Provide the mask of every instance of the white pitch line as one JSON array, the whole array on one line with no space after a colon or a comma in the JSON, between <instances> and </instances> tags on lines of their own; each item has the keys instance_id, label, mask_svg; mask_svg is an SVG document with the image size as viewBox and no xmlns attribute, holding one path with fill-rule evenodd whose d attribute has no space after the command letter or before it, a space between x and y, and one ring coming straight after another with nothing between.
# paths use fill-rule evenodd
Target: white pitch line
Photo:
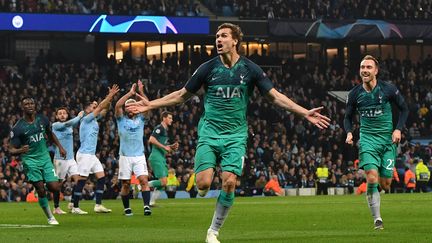
<instances>
[{"instance_id":1,"label":"white pitch line","mask_svg":"<svg viewBox=\"0 0 432 243\"><path fill-rule=\"evenodd\" d=\"M0 224L0 228L45 228L54 227L50 225L34 225L18 224Z\"/></svg>"}]
</instances>

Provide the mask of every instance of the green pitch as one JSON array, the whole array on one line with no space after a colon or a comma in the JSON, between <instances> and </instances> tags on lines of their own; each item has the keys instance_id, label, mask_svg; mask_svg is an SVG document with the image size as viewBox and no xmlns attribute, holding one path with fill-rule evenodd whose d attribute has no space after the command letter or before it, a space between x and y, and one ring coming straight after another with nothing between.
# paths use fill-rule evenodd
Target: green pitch
<instances>
[{"instance_id":1,"label":"green pitch","mask_svg":"<svg viewBox=\"0 0 432 243\"><path fill-rule=\"evenodd\" d=\"M382 195L382 213L385 229L381 231L373 231L373 223L366 202L365 196L272 197L252 198L236 198L233 209L220 233L220 242L417 242L432 242L432 193L428 194L400 194ZM45 217L37 204L21 203L0 203L0 242L145 242L204 242L207 229L211 220L216 199L172 199L174 200L158 200L159 207L153 208L153 214L149 217L143 215L142 200L132 200L131 204L135 216L127 217L122 215L123 211L121 201L105 200L105 205L114 210L111 214L93 214L93 202L82 201L82 209L88 211L90 215L57 215L60 226L48 226ZM66 204L62 202L64 210Z\"/></svg>"}]
</instances>

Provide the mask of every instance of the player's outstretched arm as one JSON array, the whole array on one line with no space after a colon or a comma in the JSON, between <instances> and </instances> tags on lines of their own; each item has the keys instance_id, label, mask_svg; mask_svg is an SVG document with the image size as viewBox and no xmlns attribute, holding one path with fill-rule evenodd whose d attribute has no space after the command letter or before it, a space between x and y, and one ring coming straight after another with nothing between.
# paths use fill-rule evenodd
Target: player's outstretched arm
<instances>
[{"instance_id":1,"label":"player's outstretched arm","mask_svg":"<svg viewBox=\"0 0 432 243\"><path fill-rule=\"evenodd\" d=\"M127 93L120 98L116 103L115 108L115 117L119 117L123 115L123 106L127 100L131 97L136 94L136 84L133 84L131 88L128 93Z\"/></svg>"},{"instance_id":2,"label":"player's outstretched arm","mask_svg":"<svg viewBox=\"0 0 432 243\"><path fill-rule=\"evenodd\" d=\"M297 114L303 117L316 126L321 129L327 128L329 126L330 118L326 117L318 112L324 108L322 107L315 108L308 110L301 106L296 103L283 94L277 91L277 90L273 88L268 92L267 96L273 103L284 109L288 110Z\"/></svg>"},{"instance_id":3,"label":"player's outstretched arm","mask_svg":"<svg viewBox=\"0 0 432 243\"><path fill-rule=\"evenodd\" d=\"M137 81L138 89L138 94L146 100L148 101L148 97L145 95L144 90L144 85L141 80L139 80Z\"/></svg>"},{"instance_id":4,"label":"player's outstretched arm","mask_svg":"<svg viewBox=\"0 0 432 243\"><path fill-rule=\"evenodd\" d=\"M84 111L80 111L77 116L65 122L61 122L59 121L55 122L52 124L52 128L55 130L62 130L66 128L67 127L73 127L79 124L80 121L84 115Z\"/></svg>"},{"instance_id":5,"label":"player's outstretched arm","mask_svg":"<svg viewBox=\"0 0 432 243\"><path fill-rule=\"evenodd\" d=\"M193 94L189 92L184 88L181 89L173 92L161 98L155 100L149 101L144 98L145 97L140 97L142 100L138 102L131 104L127 104L126 106L126 110L131 112L135 114L149 111L150 110L159 108L164 107L176 105L184 102L194 95Z\"/></svg>"},{"instance_id":6,"label":"player's outstretched arm","mask_svg":"<svg viewBox=\"0 0 432 243\"><path fill-rule=\"evenodd\" d=\"M97 106L93 112L94 117L97 117L104 109L108 109L109 106L115 94L119 92L119 86L116 84L114 84L109 90L108 94L102 102Z\"/></svg>"}]
</instances>

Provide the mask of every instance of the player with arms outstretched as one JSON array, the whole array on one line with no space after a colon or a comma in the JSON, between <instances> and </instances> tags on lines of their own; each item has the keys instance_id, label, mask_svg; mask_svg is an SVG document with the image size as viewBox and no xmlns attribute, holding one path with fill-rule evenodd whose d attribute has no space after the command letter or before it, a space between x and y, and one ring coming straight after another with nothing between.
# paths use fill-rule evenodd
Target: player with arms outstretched
<instances>
[{"instance_id":1,"label":"player with arms outstretched","mask_svg":"<svg viewBox=\"0 0 432 243\"><path fill-rule=\"evenodd\" d=\"M114 96L119 90L118 85L113 85L109 90L108 94L100 104L96 102L91 102L85 106L85 115L81 120L80 128L79 132L81 145L76 155L78 170L80 178L74 190L73 199L73 203L72 214L89 214L79 208L79 201L82 194L82 191L89 174L94 174L97 180L95 193L96 195L96 203L94 208L94 212L99 213L108 213L112 211L102 205L102 199L105 183L105 175L103 167L101 163L95 154L97 145L99 130L99 126L97 120L108 108Z\"/></svg>"},{"instance_id":2,"label":"player with arms outstretched","mask_svg":"<svg viewBox=\"0 0 432 243\"><path fill-rule=\"evenodd\" d=\"M54 193L59 192L60 186L51 158L48 151L46 138L52 141L59 149L60 156L64 158L66 156L66 152L52 131L47 117L36 113L36 107L34 99L29 97L24 97L21 102L21 106L23 110L23 117L15 125L12 130L10 138L10 144L9 151L13 154L20 154L23 162L24 171L29 182L33 184L38 194L38 201L40 206L48 218L48 224L55 225L59 224L50 210L47 197L44 182L49 190Z\"/></svg>"},{"instance_id":3,"label":"player with arms outstretched","mask_svg":"<svg viewBox=\"0 0 432 243\"><path fill-rule=\"evenodd\" d=\"M55 169L60 181L61 186L66 177L71 177L73 182L77 184L79 177L77 166L77 164L74 158L73 139L73 127L77 126L83 116L84 112L82 111L75 117L73 119L67 120L69 116L67 107L61 107L56 110L56 116L57 122L53 123L52 126L53 133L54 133L63 147L66 151L66 158L62 158L59 151L59 147L56 147L54 158ZM54 209L53 214L67 214L59 207L60 192L53 192Z\"/></svg>"},{"instance_id":4,"label":"player with arms outstretched","mask_svg":"<svg viewBox=\"0 0 432 243\"><path fill-rule=\"evenodd\" d=\"M120 148L119 152L120 156L119 163L119 178L122 182L122 187L120 192L124 208L124 214L127 216L133 216L129 201L130 189L130 179L133 172L141 184L141 192L144 204L144 215L151 215L151 211L149 203L150 199L150 189L148 185L148 175L147 164L144 152L144 144L143 140L144 136L144 127L145 119L143 114L134 114L129 112L124 115L123 105L137 102L131 97L135 96L136 90L136 84L133 85L128 93L127 93L117 101L115 108L115 115L117 122L118 131L120 139ZM142 96L144 96L141 81L138 81L139 91Z\"/></svg>"},{"instance_id":5,"label":"player with arms outstretched","mask_svg":"<svg viewBox=\"0 0 432 243\"><path fill-rule=\"evenodd\" d=\"M378 190L378 182L385 191L390 189L396 157L396 144L401 140L401 132L408 116L408 109L404 99L394 84L377 79L379 67L378 61L372 56L366 55L361 62L359 71L362 79L362 83L356 86L349 92L346 104L346 111L344 121L344 127L347 133L346 143L353 144L352 123L354 112L357 110L360 116L359 167L365 169L367 180L367 201L373 217L375 229L383 229L383 222L380 212L380 194ZM399 111L399 118L395 129L393 131L392 112L391 103L395 104Z\"/></svg>"},{"instance_id":6,"label":"player with arms outstretched","mask_svg":"<svg viewBox=\"0 0 432 243\"><path fill-rule=\"evenodd\" d=\"M224 23L218 27L215 40L218 56L201 65L194 73L184 87L161 98L148 102L144 101L128 106L130 110L137 113L166 106L171 106L184 102L193 96L199 89L204 88L205 92L204 99L204 111L198 126L198 134L199 138L195 156L196 183L201 196L205 195L210 188L217 163L220 163L222 171L222 189L219 196L211 225L207 232L206 242L218 242L219 231L226 218L234 200L234 192L237 178L242 172L247 143L248 129L246 116L248 101L252 94L255 87L273 103L285 109L300 115L319 128L326 128L329 124L330 119L318 113L323 107L308 110L300 106L274 88L272 83L260 67L245 57L239 55L238 52L243 35L239 26L229 23Z\"/></svg>"}]
</instances>

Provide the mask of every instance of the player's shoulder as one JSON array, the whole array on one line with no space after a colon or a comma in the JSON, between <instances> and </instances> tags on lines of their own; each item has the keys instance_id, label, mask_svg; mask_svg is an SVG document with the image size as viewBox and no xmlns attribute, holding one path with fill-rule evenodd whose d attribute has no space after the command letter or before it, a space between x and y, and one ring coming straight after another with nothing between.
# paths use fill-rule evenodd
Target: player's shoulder
<instances>
[{"instance_id":1,"label":"player's shoulder","mask_svg":"<svg viewBox=\"0 0 432 243\"><path fill-rule=\"evenodd\" d=\"M41 121L49 121L48 117L46 115L38 113L38 114L35 115L36 119L40 120Z\"/></svg>"},{"instance_id":2,"label":"player's shoulder","mask_svg":"<svg viewBox=\"0 0 432 243\"><path fill-rule=\"evenodd\" d=\"M244 56L240 56L240 62L243 62L247 68L248 67L254 69L261 69L260 66L251 60Z\"/></svg>"},{"instance_id":3,"label":"player's shoulder","mask_svg":"<svg viewBox=\"0 0 432 243\"><path fill-rule=\"evenodd\" d=\"M363 90L362 83L356 85L349 91L349 95L353 96L356 95Z\"/></svg>"},{"instance_id":4,"label":"player's shoulder","mask_svg":"<svg viewBox=\"0 0 432 243\"><path fill-rule=\"evenodd\" d=\"M200 69L200 70L203 69L211 69L219 64L220 60L219 56L216 56L205 62L200 65L197 70Z\"/></svg>"},{"instance_id":5,"label":"player's shoulder","mask_svg":"<svg viewBox=\"0 0 432 243\"><path fill-rule=\"evenodd\" d=\"M20 119L12 126L12 130L15 132L21 129L22 129L23 125L25 125L25 123L22 117L21 119Z\"/></svg>"},{"instance_id":6,"label":"player's shoulder","mask_svg":"<svg viewBox=\"0 0 432 243\"><path fill-rule=\"evenodd\" d=\"M377 82L379 83L377 84L386 89L397 89L396 85L390 81L386 80L378 80Z\"/></svg>"}]
</instances>

